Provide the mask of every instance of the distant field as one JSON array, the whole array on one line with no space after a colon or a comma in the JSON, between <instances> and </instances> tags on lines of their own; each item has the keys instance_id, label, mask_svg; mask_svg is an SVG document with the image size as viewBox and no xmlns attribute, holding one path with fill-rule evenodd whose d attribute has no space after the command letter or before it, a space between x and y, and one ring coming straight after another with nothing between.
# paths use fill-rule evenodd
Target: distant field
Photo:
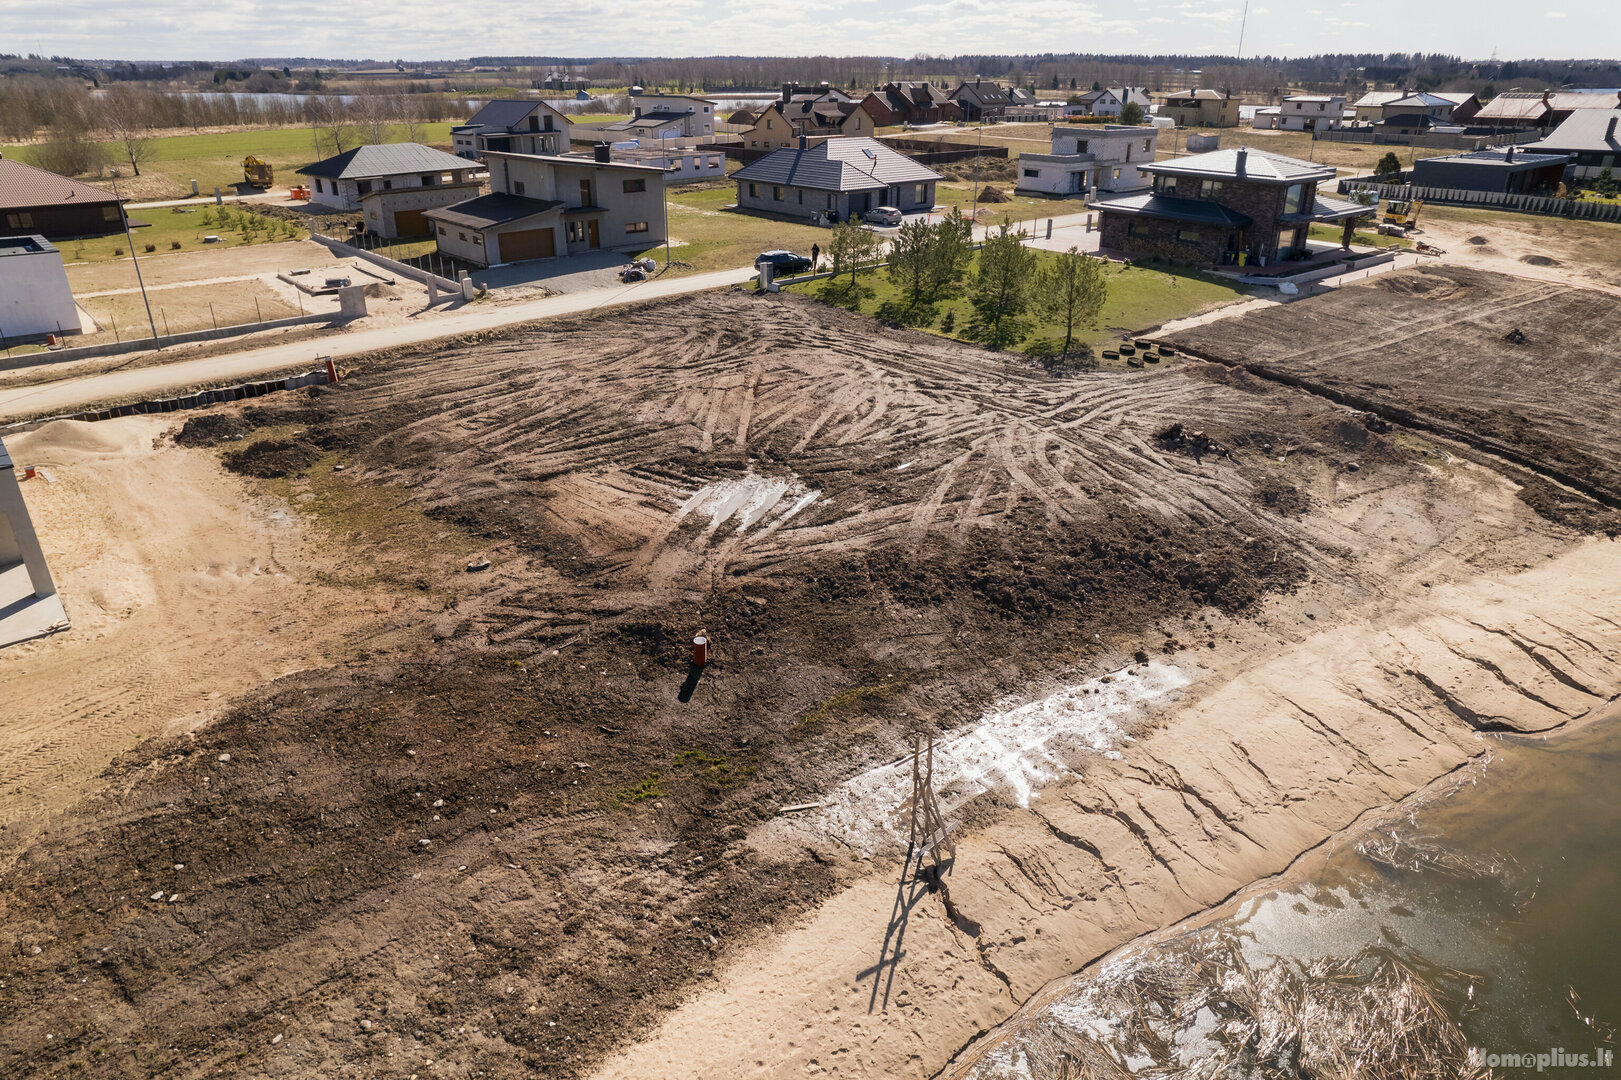
<instances>
[{"instance_id":1,"label":"distant field","mask_svg":"<svg viewBox=\"0 0 1621 1080\"><path fill-rule=\"evenodd\" d=\"M315 132L309 128L283 128L165 137L152 140L150 159L142 166L140 178L130 178L128 161L120 158L121 146L104 142L110 165L125 175L119 184L125 195L145 200L189 196L191 179L196 179L203 193L210 193L216 186L229 193L242 179L241 159L250 153L264 158L275 167L277 187L297 182L292 170L331 154L328 141L317 147ZM451 122L416 124L416 141L449 149ZM5 156L32 162L32 146L6 146ZM398 125L390 128L388 142L411 141L407 128ZM109 186L105 180L87 176L91 182Z\"/></svg>"}]
</instances>

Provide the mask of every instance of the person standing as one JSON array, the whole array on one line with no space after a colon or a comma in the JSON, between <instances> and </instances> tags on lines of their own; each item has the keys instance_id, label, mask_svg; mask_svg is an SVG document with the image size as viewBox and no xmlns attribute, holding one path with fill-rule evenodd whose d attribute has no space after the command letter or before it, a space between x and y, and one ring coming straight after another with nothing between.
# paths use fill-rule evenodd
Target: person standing
<instances>
[{"instance_id":1,"label":"person standing","mask_svg":"<svg viewBox=\"0 0 1621 1080\"><path fill-rule=\"evenodd\" d=\"M812 269L813 274L818 272L820 249L818 244L813 243L811 251Z\"/></svg>"}]
</instances>

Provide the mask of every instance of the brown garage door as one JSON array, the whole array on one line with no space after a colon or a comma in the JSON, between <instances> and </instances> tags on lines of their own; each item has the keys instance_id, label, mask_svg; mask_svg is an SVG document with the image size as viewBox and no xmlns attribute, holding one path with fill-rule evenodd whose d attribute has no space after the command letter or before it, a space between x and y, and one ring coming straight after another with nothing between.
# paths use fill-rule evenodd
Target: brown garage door
<instances>
[{"instance_id":1,"label":"brown garage door","mask_svg":"<svg viewBox=\"0 0 1621 1080\"><path fill-rule=\"evenodd\" d=\"M499 250L501 261L508 262L551 257L555 255L555 237L552 228L523 230L501 233L499 239Z\"/></svg>"},{"instance_id":2,"label":"brown garage door","mask_svg":"<svg viewBox=\"0 0 1621 1080\"><path fill-rule=\"evenodd\" d=\"M399 210L394 211L395 235L402 237L426 235L432 231L425 218L423 209Z\"/></svg>"}]
</instances>

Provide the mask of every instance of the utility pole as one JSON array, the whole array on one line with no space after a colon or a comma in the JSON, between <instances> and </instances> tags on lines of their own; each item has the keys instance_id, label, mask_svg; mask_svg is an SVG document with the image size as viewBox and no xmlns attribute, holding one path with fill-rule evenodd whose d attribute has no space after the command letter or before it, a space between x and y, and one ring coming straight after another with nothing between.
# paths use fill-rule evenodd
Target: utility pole
<instances>
[{"instance_id":1,"label":"utility pole","mask_svg":"<svg viewBox=\"0 0 1621 1080\"><path fill-rule=\"evenodd\" d=\"M128 222L128 218L123 207L123 202L119 194L116 179L112 184L115 197L119 198L119 211L130 252L130 256L136 272L138 284L148 316L155 349L161 349L161 344L149 300L145 288Z\"/></svg>"}]
</instances>

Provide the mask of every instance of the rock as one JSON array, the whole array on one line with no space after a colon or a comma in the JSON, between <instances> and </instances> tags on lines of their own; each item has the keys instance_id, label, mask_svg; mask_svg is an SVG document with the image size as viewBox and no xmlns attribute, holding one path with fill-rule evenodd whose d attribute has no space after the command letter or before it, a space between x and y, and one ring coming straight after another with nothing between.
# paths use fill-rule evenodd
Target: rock
<instances>
[{"instance_id":1,"label":"rock","mask_svg":"<svg viewBox=\"0 0 1621 1080\"><path fill-rule=\"evenodd\" d=\"M231 755L228 753L220 754L217 760L222 763L227 763L231 761Z\"/></svg>"},{"instance_id":2,"label":"rock","mask_svg":"<svg viewBox=\"0 0 1621 1080\"><path fill-rule=\"evenodd\" d=\"M369 1031L373 1029L373 1022L369 1020L361 1020L361 1026L364 1030Z\"/></svg>"},{"instance_id":3,"label":"rock","mask_svg":"<svg viewBox=\"0 0 1621 1080\"><path fill-rule=\"evenodd\" d=\"M480 557L470 561L467 565L466 570L470 573L486 571L490 568L491 564L490 560L486 558Z\"/></svg>"},{"instance_id":4,"label":"rock","mask_svg":"<svg viewBox=\"0 0 1621 1080\"><path fill-rule=\"evenodd\" d=\"M431 845L431 840L427 839L423 839L419 840L419 846L427 847Z\"/></svg>"},{"instance_id":5,"label":"rock","mask_svg":"<svg viewBox=\"0 0 1621 1080\"><path fill-rule=\"evenodd\" d=\"M177 893L173 893L168 898L168 903L174 903L180 901L182 898L181 894Z\"/></svg>"},{"instance_id":6,"label":"rock","mask_svg":"<svg viewBox=\"0 0 1621 1080\"><path fill-rule=\"evenodd\" d=\"M1349 472L1358 472L1361 466L1355 462L1348 462L1345 469Z\"/></svg>"},{"instance_id":7,"label":"rock","mask_svg":"<svg viewBox=\"0 0 1621 1080\"><path fill-rule=\"evenodd\" d=\"M441 798L442 799L437 799L433 802L432 806L436 808L443 807L445 801Z\"/></svg>"},{"instance_id":8,"label":"rock","mask_svg":"<svg viewBox=\"0 0 1621 1080\"><path fill-rule=\"evenodd\" d=\"M149 899L156 901L161 901L164 897L164 892L161 889L150 896Z\"/></svg>"},{"instance_id":9,"label":"rock","mask_svg":"<svg viewBox=\"0 0 1621 1080\"><path fill-rule=\"evenodd\" d=\"M178 864L174 864L174 870L179 871L184 869L185 864L181 863L176 863Z\"/></svg>"},{"instance_id":10,"label":"rock","mask_svg":"<svg viewBox=\"0 0 1621 1080\"><path fill-rule=\"evenodd\" d=\"M280 1043L284 1037L282 1034L277 1034L271 1041L271 1045L275 1045Z\"/></svg>"}]
</instances>

